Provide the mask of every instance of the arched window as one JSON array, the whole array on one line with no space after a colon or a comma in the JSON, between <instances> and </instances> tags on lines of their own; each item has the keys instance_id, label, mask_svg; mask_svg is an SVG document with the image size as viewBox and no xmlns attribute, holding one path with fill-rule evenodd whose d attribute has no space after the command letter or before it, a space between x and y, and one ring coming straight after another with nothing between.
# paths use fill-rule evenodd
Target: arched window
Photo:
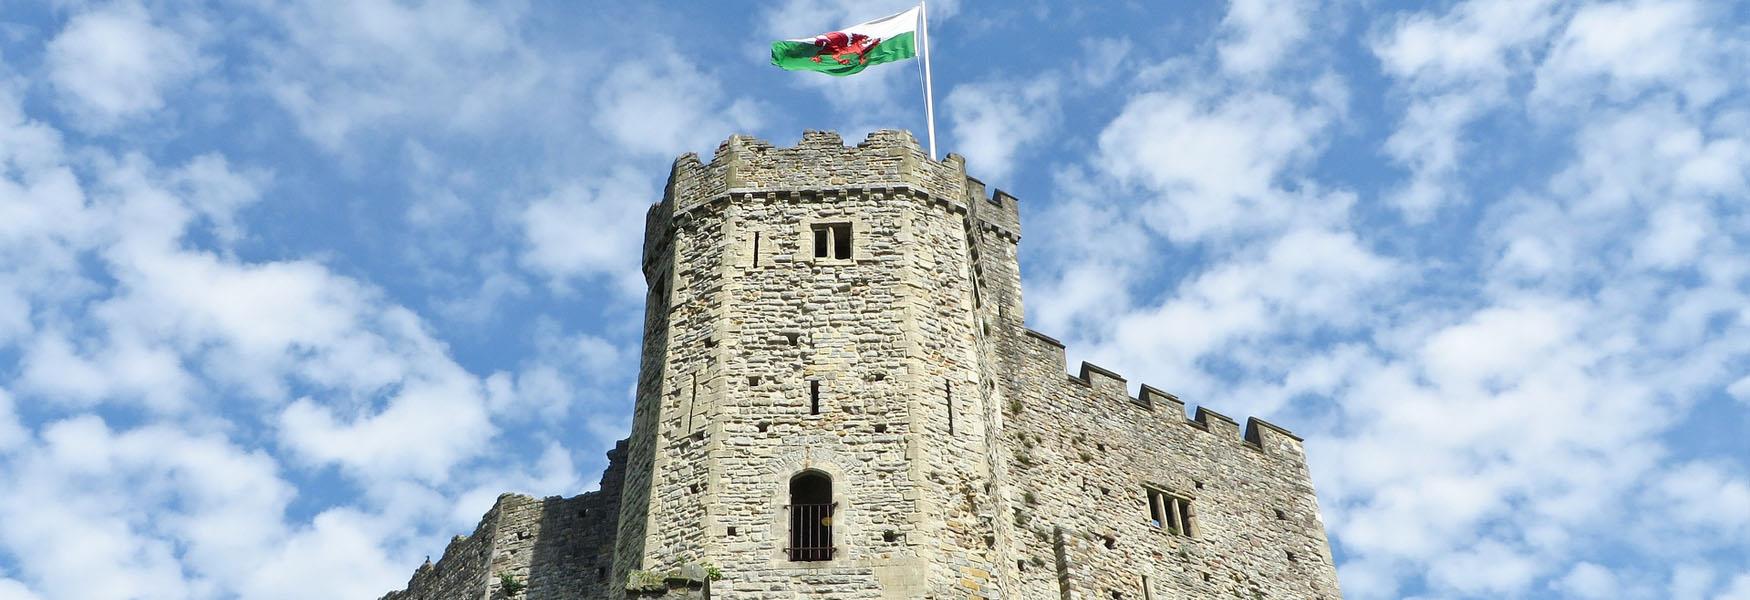
<instances>
[{"instance_id":1,"label":"arched window","mask_svg":"<svg viewBox=\"0 0 1750 600\"><path fill-rule=\"evenodd\" d=\"M795 475L790 482L790 545L788 552L791 561L826 561L833 557L834 552L832 532L833 518L836 506L832 499L832 479L823 472L809 470Z\"/></svg>"}]
</instances>

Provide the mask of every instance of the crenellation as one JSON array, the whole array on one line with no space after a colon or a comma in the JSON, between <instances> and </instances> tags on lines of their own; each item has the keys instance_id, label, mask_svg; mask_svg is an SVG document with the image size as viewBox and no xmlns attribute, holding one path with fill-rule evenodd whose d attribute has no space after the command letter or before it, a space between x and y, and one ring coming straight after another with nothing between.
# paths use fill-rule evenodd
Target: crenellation
<instances>
[{"instance_id":1,"label":"crenellation","mask_svg":"<svg viewBox=\"0 0 1750 600\"><path fill-rule=\"evenodd\" d=\"M1220 435L1228 439L1237 440L1243 439L1237 421L1203 406L1197 406L1192 421L1200 428L1210 433Z\"/></svg>"},{"instance_id":2,"label":"crenellation","mask_svg":"<svg viewBox=\"0 0 1750 600\"><path fill-rule=\"evenodd\" d=\"M1098 394L1110 397L1129 399L1127 393L1127 382L1125 378L1109 370L1085 361L1081 365L1080 371L1074 380L1088 386Z\"/></svg>"},{"instance_id":3,"label":"crenellation","mask_svg":"<svg viewBox=\"0 0 1750 600\"><path fill-rule=\"evenodd\" d=\"M676 160L662 199L648 212L642 268L650 285L631 437L613 451L601 491L569 499L502 496L473 535L457 539L437 565L418 568L408 589L386 599L476 598L499 589L501 575L527 579L521 600L631 597L868 600L927 598L1142 598L1145 581L1155 597L1340 598L1300 438L1259 418L1239 423L1200 405L1188 419L1184 401L1147 384L1131 397L1125 377L1085 361L1071 376L1063 342L1026 327L1018 259L1019 201L967 174L963 156L932 160L909 132L883 130L850 147L834 132L808 131L790 148L737 134L722 142L708 163L688 154Z\"/></svg>"},{"instance_id":4,"label":"crenellation","mask_svg":"<svg viewBox=\"0 0 1750 600\"><path fill-rule=\"evenodd\" d=\"M1185 414L1185 403L1174 394L1160 390L1147 384L1142 384L1137 398L1141 404L1152 409L1158 406L1165 405L1165 413L1177 415L1182 419Z\"/></svg>"}]
</instances>

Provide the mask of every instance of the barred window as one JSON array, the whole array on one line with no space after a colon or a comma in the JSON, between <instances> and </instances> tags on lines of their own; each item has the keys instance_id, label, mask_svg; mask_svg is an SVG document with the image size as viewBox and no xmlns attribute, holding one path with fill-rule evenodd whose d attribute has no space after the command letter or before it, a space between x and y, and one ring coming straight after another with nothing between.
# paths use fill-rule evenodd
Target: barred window
<instances>
[{"instance_id":1,"label":"barred window","mask_svg":"<svg viewBox=\"0 0 1750 600\"><path fill-rule=\"evenodd\" d=\"M809 470L794 476L790 482L790 543L787 551L790 561L830 561L835 553L832 534L834 513L837 505L832 501L832 482L829 476L819 471Z\"/></svg>"}]
</instances>

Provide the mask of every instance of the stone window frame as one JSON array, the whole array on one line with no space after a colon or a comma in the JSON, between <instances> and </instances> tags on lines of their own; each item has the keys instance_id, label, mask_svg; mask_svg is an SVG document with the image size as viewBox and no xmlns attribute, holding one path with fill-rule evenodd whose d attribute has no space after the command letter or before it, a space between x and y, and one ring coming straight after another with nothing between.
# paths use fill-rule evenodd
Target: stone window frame
<instances>
[{"instance_id":1,"label":"stone window frame","mask_svg":"<svg viewBox=\"0 0 1750 600\"><path fill-rule=\"evenodd\" d=\"M783 236L783 229L779 228L775 230L771 227L757 224L735 223L733 232L734 248L730 254L735 268L743 270L762 270L776 266L776 258L783 256L778 243Z\"/></svg>"},{"instance_id":2,"label":"stone window frame","mask_svg":"<svg viewBox=\"0 0 1750 600\"><path fill-rule=\"evenodd\" d=\"M871 259L869 244L872 230L870 221L854 213L845 213L831 216L812 216L804 219L799 223L796 233L798 241L798 250L794 260L811 264L826 265L847 265ZM848 225L852 237L850 258L833 258L829 249L829 257L815 257L815 229L819 226L841 225Z\"/></svg>"},{"instance_id":3,"label":"stone window frame","mask_svg":"<svg viewBox=\"0 0 1750 600\"><path fill-rule=\"evenodd\" d=\"M1172 491L1163 486L1144 485L1149 524L1152 528L1175 536L1196 539L1201 528L1194 496Z\"/></svg>"},{"instance_id":4,"label":"stone window frame","mask_svg":"<svg viewBox=\"0 0 1750 600\"><path fill-rule=\"evenodd\" d=\"M837 557L839 536L836 525L838 520L837 486L833 477L821 469L807 468L798 471L790 476L787 487L786 519L789 533L783 541L787 561L794 563L830 562ZM807 480L815 480L825 487L825 503L796 505L798 483ZM801 515L818 516L823 512L818 528L811 526L805 529L798 527L798 522L805 522L807 517L798 515L799 505L809 510ZM798 547L798 538L810 538L814 544ZM818 552L825 549L825 556L821 557ZM800 533L807 530L814 533ZM824 540L819 538L824 533Z\"/></svg>"},{"instance_id":5,"label":"stone window frame","mask_svg":"<svg viewBox=\"0 0 1750 600\"><path fill-rule=\"evenodd\" d=\"M845 518L853 508L851 495L855 484L847 471L833 460L815 456L801 461L783 461L768 473L768 483L773 493L770 507L768 563L770 567L788 572L823 570L843 567L850 558L849 542L862 533L855 522ZM835 550L829 560L815 561L790 561L786 548L790 540L789 487L790 479L806 471L816 471L826 474L832 482L832 501L835 506L832 540Z\"/></svg>"}]
</instances>

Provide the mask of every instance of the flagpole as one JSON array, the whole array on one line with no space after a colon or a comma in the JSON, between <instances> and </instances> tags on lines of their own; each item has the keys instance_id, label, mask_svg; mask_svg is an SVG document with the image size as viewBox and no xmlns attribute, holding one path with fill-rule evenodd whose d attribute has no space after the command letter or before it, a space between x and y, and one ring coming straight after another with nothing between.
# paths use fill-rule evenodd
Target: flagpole
<instances>
[{"instance_id":1,"label":"flagpole","mask_svg":"<svg viewBox=\"0 0 1750 600\"><path fill-rule=\"evenodd\" d=\"M930 63L931 53L929 44L930 36L928 31L927 6L927 1L920 0L920 30L922 34L922 63L924 74L924 90L926 98L926 115L930 157L933 161L937 158L936 149L935 123L933 109L933 93L931 80Z\"/></svg>"}]
</instances>

